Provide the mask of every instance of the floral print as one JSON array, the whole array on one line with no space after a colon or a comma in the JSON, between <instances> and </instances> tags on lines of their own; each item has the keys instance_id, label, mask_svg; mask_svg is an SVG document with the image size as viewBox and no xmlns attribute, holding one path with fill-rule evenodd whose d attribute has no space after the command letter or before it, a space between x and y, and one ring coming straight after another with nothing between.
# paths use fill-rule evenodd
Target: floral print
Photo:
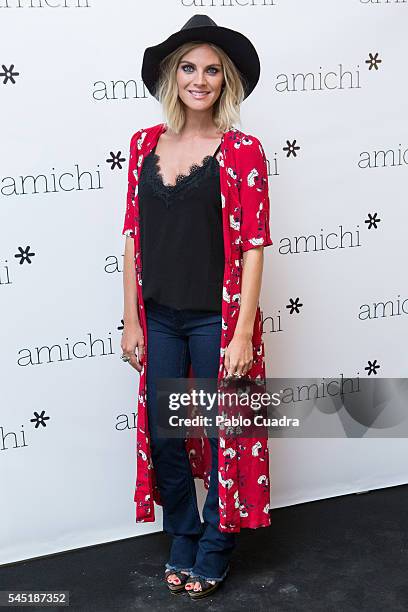
<instances>
[{"instance_id":1,"label":"floral print","mask_svg":"<svg viewBox=\"0 0 408 612\"><path fill-rule=\"evenodd\" d=\"M226 374L224 363L225 351L233 336L240 309L243 252L255 247L272 245L269 227L269 191L266 158L260 141L254 136L246 134L234 127L223 133L218 159L220 166L220 181L225 261L223 285L221 343L218 382L222 382ZM249 438L229 435L228 429L220 429L218 464L220 521L219 530L225 532L239 532L242 527L256 528L270 526L269 505L270 496L268 442L267 434ZM143 161L156 145L160 136L167 128L165 122L148 128L139 130L131 137L128 170L128 184L126 208L122 235L134 237L134 255L139 319L145 339L145 356L139 382L136 447L137 472L134 499L136 506L136 522L151 522L155 520L154 503L162 505L151 458L146 401L146 376L148 348L147 326L142 293L142 276L138 196L138 180ZM208 490L211 468L211 449L205 434L200 438L186 438L186 447L194 477L202 478ZM262 338L262 313L258 303L252 339L253 351L253 365L246 375L248 379L265 379L264 345ZM190 367L189 376L195 375Z\"/></svg>"}]
</instances>

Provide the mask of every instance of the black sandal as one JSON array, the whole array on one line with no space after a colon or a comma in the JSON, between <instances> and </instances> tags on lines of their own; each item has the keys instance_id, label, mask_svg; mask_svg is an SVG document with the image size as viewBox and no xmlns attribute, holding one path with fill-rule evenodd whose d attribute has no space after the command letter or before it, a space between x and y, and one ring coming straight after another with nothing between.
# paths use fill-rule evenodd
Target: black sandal
<instances>
[{"instance_id":1,"label":"black sandal","mask_svg":"<svg viewBox=\"0 0 408 612\"><path fill-rule=\"evenodd\" d=\"M190 583L194 585L197 582L199 582L201 586L201 590L197 591L194 591L194 587L191 589L185 589L189 596L193 599L199 599L207 596L214 592L220 585L221 581L217 581L213 584L205 579L201 577L194 576L190 576L185 584Z\"/></svg>"},{"instance_id":2,"label":"black sandal","mask_svg":"<svg viewBox=\"0 0 408 612\"><path fill-rule=\"evenodd\" d=\"M186 574L180 570L167 569L165 572L164 582L165 581L169 589L172 593L176 593L183 592L185 584L189 578L189 574ZM176 584L168 582L168 577L172 574L176 575L180 579L180 584Z\"/></svg>"}]
</instances>

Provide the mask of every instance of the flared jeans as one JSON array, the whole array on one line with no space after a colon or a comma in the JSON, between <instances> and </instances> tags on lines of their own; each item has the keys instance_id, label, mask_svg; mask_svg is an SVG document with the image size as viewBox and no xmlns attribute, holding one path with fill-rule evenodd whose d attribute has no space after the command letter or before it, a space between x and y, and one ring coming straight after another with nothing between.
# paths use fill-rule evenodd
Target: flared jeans
<instances>
[{"instance_id":1,"label":"flared jeans","mask_svg":"<svg viewBox=\"0 0 408 612\"><path fill-rule=\"evenodd\" d=\"M218 463L218 438L209 437L212 460L209 487L203 509L203 524L200 518L197 502L195 485L188 456L183 438L158 436L158 405L156 393L156 382L158 378L187 378L190 362L196 378L217 378L219 365L221 330L221 314L205 311L175 309L148 299L145 303L148 339L147 372L147 402L152 460L163 507L163 530L173 536L169 560L165 565L166 569L189 570L193 575L216 581L222 580L228 572L230 559L237 542L237 533L224 533L219 530Z\"/></svg>"}]
</instances>

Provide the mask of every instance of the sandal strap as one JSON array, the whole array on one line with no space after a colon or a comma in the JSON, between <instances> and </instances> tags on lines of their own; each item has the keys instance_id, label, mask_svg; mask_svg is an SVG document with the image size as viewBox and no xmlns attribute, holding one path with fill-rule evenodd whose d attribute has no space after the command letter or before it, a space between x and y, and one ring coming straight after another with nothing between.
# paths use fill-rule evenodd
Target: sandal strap
<instances>
[{"instance_id":1,"label":"sandal strap","mask_svg":"<svg viewBox=\"0 0 408 612\"><path fill-rule=\"evenodd\" d=\"M174 570L168 569L166 570L165 571L165 578L166 582L168 582L167 579L169 576L170 575L174 574L175 575L179 578L181 582L189 577L189 575L181 571L183 570Z\"/></svg>"}]
</instances>

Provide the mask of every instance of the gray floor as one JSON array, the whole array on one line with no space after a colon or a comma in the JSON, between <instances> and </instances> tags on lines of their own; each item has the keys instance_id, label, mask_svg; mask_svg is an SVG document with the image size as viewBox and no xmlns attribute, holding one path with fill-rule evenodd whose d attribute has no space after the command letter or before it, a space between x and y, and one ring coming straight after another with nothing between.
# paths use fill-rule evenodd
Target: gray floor
<instances>
[{"instance_id":1,"label":"gray floor","mask_svg":"<svg viewBox=\"0 0 408 612\"><path fill-rule=\"evenodd\" d=\"M187 594L171 595L162 582L162 567L166 561L169 538L163 533L139 537L21 563L0 567L0 589L62 589L70 591L71 605L67 608L27 608L31 610L107 611L162 610L171 611L198 608L214 611L241 611L252 612L257 610L324 612L368 611L395 612L408 610L407 510L408 489L407 485L356 495L351 495L274 510L271 528L242 531L227 580L213 596L200 601L191 601Z\"/></svg>"}]
</instances>

